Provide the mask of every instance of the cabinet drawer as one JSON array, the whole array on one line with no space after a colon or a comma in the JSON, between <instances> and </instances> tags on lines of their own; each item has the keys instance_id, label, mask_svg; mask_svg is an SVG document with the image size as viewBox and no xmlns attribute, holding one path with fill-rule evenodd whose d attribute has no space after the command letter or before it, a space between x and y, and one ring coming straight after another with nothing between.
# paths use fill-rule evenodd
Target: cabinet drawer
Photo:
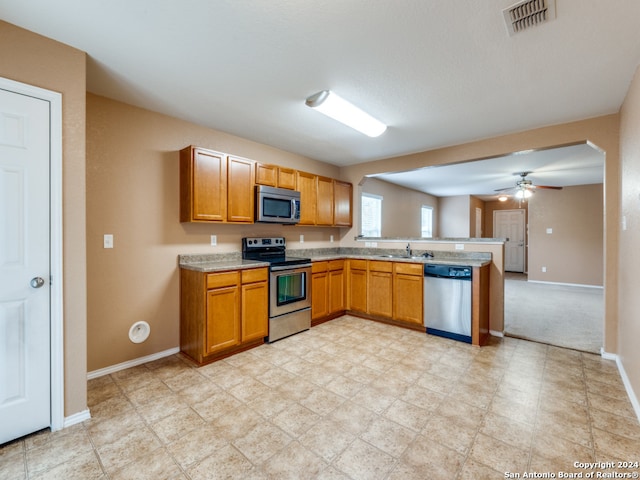
<instances>
[{"instance_id":1,"label":"cabinet drawer","mask_svg":"<svg viewBox=\"0 0 640 480\"><path fill-rule=\"evenodd\" d=\"M344 260L333 260L328 262L328 268L330 271L341 270L344 268Z\"/></svg>"},{"instance_id":2,"label":"cabinet drawer","mask_svg":"<svg viewBox=\"0 0 640 480\"><path fill-rule=\"evenodd\" d=\"M385 261L369 261L369 270L371 271L384 272L392 272L393 268L393 262Z\"/></svg>"},{"instance_id":3,"label":"cabinet drawer","mask_svg":"<svg viewBox=\"0 0 640 480\"><path fill-rule=\"evenodd\" d=\"M328 267L329 262L325 261L316 261L312 262L312 273L317 273L326 272Z\"/></svg>"},{"instance_id":4,"label":"cabinet drawer","mask_svg":"<svg viewBox=\"0 0 640 480\"><path fill-rule=\"evenodd\" d=\"M411 275L422 276L424 271L424 268L422 264L400 263L394 263L395 273Z\"/></svg>"},{"instance_id":5,"label":"cabinet drawer","mask_svg":"<svg viewBox=\"0 0 640 480\"><path fill-rule=\"evenodd\" d=\"M268 277L268 268L258 268L254 269L242 270L241 273L242 283L244 284L249 283L253 283L263 281L267 281Z\"/></svg>"},{"instance_id":6,"label":"cabinet drawer","mask_svg":"<svg viewBox=\"0 0 640 480\"><path fill-rule=\"evenodd\" d=\"M213 273L207 274L206 285L207 285L207 289L211 289L223 287L236 285L239 283L240 277L239 272L227 272L223 273Z\"/></svg>"},{"instance_id":7,"label":"cabinet drawer","mask_svg":"<svg viewBox=\"0 0 640 480\"><path fill-rule=\"evenodd\" d=\"M365 260L357 260L353 259L348 261L351 269L356 270L366 270L367 268L367 261Z\"/></svg>"}]
</instances>

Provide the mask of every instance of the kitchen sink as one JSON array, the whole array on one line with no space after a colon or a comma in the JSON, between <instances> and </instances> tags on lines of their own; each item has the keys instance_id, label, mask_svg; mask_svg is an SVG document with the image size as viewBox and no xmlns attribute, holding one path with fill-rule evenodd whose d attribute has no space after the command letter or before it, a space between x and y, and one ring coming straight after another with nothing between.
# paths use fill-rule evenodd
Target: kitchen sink
<instances>
[{"instance_id":1,"label":"kitchen sink","mask_svg":"<svg viewBox=\"0 0 640 480\"><path fill-rule=\"evenodd\" d=\"M382 258L387 258L406 259L423 259L426 257L422 256L413 256L399 255L389 254L387 255L377 255L377 257Z\"/></svg>"}]
</instances>

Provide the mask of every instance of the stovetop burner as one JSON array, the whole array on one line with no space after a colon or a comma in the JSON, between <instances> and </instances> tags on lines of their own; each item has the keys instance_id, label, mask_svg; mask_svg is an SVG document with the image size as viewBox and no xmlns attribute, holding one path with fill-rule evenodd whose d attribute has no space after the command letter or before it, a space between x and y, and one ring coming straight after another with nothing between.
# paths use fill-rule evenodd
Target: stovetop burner
<instances>
[{"instance_id":1,"label":"stovetop burner","mask_svg":"<svg viewBox=\"0 0 640 480\"><path fill-rule=\"evenodd\" d=\"M295 257L286 255L286 242L284 237L247 237L242 239L242 258L245 259L269 262L272 267L277 266L306 264L311 262L311 258Z\"/></svg>"}]
</instances>

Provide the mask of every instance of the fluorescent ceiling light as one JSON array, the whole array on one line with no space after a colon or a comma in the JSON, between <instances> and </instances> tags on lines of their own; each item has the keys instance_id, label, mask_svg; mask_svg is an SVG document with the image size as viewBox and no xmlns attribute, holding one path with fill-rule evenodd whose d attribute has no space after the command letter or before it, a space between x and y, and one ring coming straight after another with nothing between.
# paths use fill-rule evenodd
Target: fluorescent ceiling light
<instances>
[{"instance_id":1,"label":"fluorescent ceiling light","mask_svg":"<svg viewBox=\"0 0 640 480\"><path fill-rule=\"evenodd\" d=\"M311 96L306 99L306 105L370 137L376 137L382 134L388 128L384 124L352 104L343 99L333 92L329 90L323 90Z\"/></svg>"}]
</instances>

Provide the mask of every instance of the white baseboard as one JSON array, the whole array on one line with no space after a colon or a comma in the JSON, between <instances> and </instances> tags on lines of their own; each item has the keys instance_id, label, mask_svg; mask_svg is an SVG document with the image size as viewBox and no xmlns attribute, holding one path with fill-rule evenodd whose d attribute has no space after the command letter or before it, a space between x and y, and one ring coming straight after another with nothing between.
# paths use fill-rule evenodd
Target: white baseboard
<instances>
[{"instance_id":1,"label":"white baseboard","mask_svg":"<svg viewBox=\"0 0 640 480\"><path fill-rule=\"evenodd\" d=\"M562 286L581 287L585 288L604 289L604 287L602 286L597 285L579 284L572 283L554 282L534 280L526 280L530 283L545 284L558 286Z\"/></svg>"},{"instance_id":2,"label":"white baseboard","mask_svg":"<svg viewBox=\"0 0 640 480\"><path fill-rule=\"evenodd\" d=\"M502 337L504 337L504 333L502 331L498 331L490 330L489 332L491 336Z\"/></svg>"},{"instance_id":3,"label":"white baseboard","mask_svg":"<svg viewBox=\"0 0 640 480\"><path fill-rule=\"evenodd\" d=\"M87 378L89 380L94 379L106 375L122 370L146 363L179 353L180 349L178 347L167 350L143 357L142 357L118 364L89 372L88 371Z\"/></svg>"},{"instance_id":4,"label":"white baseboard","mask_svg":"<svg viewBox=\"0 0 640 480\"><path fill-rule=\"evenodd\" d=\"M64 418L64 424L62 428L66 428L90 419L91 417L89 409L85 410L77 413L70 416Z\"/></svg>"},{"instance_id":5,"label":"white baseboard","mask_svg":"<svg viewBox=\"0 0 640 480\"><path fill-rule=\"evenodd\" d=\"M602 358L615 361L617 366L628 396L630 400L635 413L638 420L640 423L640 403L636 394L634 391L620 358L617 354L613 354L605 352L603 347L601 353Z\"/></svg>"}]
</instances>

